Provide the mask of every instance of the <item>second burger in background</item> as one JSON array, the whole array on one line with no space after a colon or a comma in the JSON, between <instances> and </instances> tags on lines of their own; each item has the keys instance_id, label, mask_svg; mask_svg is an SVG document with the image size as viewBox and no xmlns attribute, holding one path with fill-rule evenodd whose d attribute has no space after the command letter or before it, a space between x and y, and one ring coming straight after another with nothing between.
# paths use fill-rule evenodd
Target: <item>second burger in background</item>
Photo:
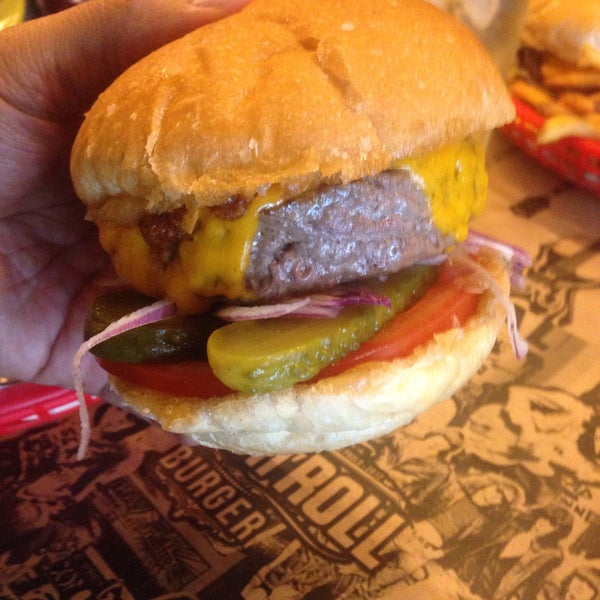
<instances>
[{"instance_id":1,"label":"second burger in background","mask_svg":"<svg viewBox=\"0 0 600 600\"><path fill-rule=\"evenodd\" d=\"M81 349L95 352L126 405L199 443L252 454L302 452L338 448L391 431L462 386L489 354L506 313L507 257L483 250L449 252L466 239L470 218L482 209L487 191L484 150L486 132L513 119L514 109L496 66L476 38L462 24L420 0L255 0L239 14L203 28L159 50L125 72L95 103L79 133L72 153L72 179L122 280L158 303L125 294L99 301L90 320L90 339ZM178 316L153 326L133 327L175 311ZM146 303L150 305L112 324L114 320Z\"/></svg>"},{"instance_id":2,"label":"second burger in background","mask_svg":"<svg viewBox=\"0 0 600 600\"><path fill-rule=\"evenodd\" d=\"M529 8L521 35L522 43L519 53L519 68L510 85L510 89L514 96L532 106L545 120L537 135L537 141L541 144L547 144L571 136L600 140L600 2L596 0L580 0L573 2L566 0L530 0Z\"/></svg>"}]
</instances>

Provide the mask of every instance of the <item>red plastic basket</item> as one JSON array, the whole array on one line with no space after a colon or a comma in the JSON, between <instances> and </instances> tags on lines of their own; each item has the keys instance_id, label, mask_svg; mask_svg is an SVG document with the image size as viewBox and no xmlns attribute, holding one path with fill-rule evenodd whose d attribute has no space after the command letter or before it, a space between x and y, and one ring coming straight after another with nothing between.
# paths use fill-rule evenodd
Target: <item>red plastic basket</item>
<instances>
[{"instance_id":1,"label":"red plastic basket","mask_svg":"<svg viewBox=\"0 0 600 600\"><path fill-rule=\"evenodd\" d=\"M16 383L11 385L0 387L0 435L6 435L32 427L48 423L77 410L79 405L75 391L53 386L47 386L30 383ZM100 401L95 396L86 396L87 405Z\"/></svg>"},{"instance_id":2,"label":"red plastic basket","mask_svg":"<svg viewBox=\"0 0 600 600\"><path fill-rule=\"evenodd\" d=\"M538 113L529 105L517 98L513 97L517 115L515 120L502 128L503 133L516 145L543 165L576 184L595 193L600 195L600 141L577 137L569 137L547 144L538 144L536 140L538 132L544 121L544 117Z\"/></svg>"}]
</instances>

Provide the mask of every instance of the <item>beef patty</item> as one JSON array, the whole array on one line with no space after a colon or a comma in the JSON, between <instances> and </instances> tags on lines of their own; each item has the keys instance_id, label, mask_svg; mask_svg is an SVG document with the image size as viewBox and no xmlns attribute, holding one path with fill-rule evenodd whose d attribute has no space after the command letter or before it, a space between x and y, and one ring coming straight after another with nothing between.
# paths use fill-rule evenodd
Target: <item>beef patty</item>
<instances>
[{"instance_id":1,"label":"beef patty","mask_svg":"<svg viewBox=\"0 0 600 600\"><path fill-rule=\"evenodd\" d=\"M404 170L382 172L377 176L364 178L345 185L333 185L320 187L261 214L248 268L246 272L246 287L263 297L275 297L316 289L324 289L367 276L376 276L397 271L403 267L440 255L454 240L449 236L442 235L432 223L427 199L417 182Z\"/></svg>"}]
</instances>

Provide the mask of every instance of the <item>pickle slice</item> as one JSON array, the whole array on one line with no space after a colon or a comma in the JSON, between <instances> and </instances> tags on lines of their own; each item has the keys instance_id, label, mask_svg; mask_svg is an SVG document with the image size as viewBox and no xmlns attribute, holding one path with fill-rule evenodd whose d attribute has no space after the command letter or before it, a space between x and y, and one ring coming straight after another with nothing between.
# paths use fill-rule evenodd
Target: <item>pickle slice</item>
<instances>
[{"instance_id":1,"label":"pickle slice","mask_svg":"<svg viewBox=\"0 0 600 600\"><path fill-rule=\"evenodd\" d=\"M207 339L214 329L223 325L223 321L207 315L198 316L178 316L142 326L126 331L95 346L91 351L95 356L115 361L134 363L165 361L172 362L191 358L206 360L206 349ZM134 311L152 303L153 299L132 290L120 290L100 296L94 303L85 328L85 337L88 338L104 330L109 324Z\"/></svg>"},{"instance_id":2,"label":"pickle slice","mask_svg":"<svg viewBox=\"0 0 600 600\"><path fill-rule=\"evenodd\" d=\"M254 321L241 321L229 324L214 331L209 338L207 348L208 360L216 376L225 384L233 389L248 393L268 392L290 387L299 382L311 379L325 366L357 348L359 344L371 337L398 312L407 308L423 294L435 278L438 269L431 266L418 266L390 276L384 281L371 281L368 286L374 291L391 299L391 308L383 306L354 306L343 309L337 317L329 319L299 319L283 318Z\"/></svg>"}]
</instances>

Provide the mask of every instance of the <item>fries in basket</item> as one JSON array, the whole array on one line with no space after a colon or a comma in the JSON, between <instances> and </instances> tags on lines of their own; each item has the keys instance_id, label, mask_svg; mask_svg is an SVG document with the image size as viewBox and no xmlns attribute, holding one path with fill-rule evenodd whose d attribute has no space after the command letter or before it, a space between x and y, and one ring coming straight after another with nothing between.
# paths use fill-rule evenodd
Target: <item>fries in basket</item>
<instances>
[{"instance_id":1,"label":"fries in basket","mask_svg":"<svg viewBox=\"0 0 600 600\"><path fill-rule=\"evenodd\" d=\"M518 56L518 66L509 84L512 95L527 103L546 119L538 132L537 142L544 145L572 136L600 140L600 0L578 0L577 4L569 0L530 0L529 10L522 33L522 44Z\"/></svg>"}]
</instances>

